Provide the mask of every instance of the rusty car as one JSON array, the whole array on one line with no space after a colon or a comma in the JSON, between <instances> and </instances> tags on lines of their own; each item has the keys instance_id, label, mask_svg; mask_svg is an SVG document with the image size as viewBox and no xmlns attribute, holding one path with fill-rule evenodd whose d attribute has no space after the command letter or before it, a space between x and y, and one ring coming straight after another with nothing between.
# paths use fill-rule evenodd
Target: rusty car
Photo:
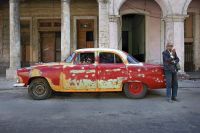
<instances>
[{"instance_id":1,"label":"rusty car","mask_svg":"<svg viewBox=\"0 0 200 133\"><path fill-rule=\"evenodd\" d=\"M57 92L124 92L128 98L136 98L134 99L144 98L148 90L158 89L166 87L164 71L162 66L157 64L148 64L137 61L134 57L127 53L120 50L111 49L107 48L87 48L85 49L80 49L76 50L67 58L61 62L43 63L39 63L32 66L28 67L21 68L17 70L17 82L14 86L18 87L21 86L28 88L28 93L33 99L38 100L46 99L50 97L54 91Z\"/></svg>"}]
</instances>

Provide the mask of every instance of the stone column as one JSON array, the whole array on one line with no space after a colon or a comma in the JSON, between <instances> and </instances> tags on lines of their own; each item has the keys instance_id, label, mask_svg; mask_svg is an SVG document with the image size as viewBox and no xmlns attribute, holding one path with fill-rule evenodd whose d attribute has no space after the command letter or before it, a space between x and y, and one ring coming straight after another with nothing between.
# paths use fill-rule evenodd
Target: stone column
<instances>
[{"instance_id":1,"label":"stone column","mask_svg":"<svg viewBox=\"0 0 200 133\"><path fill-rule=\"evenodd\" d=\"M6 70L6 76L8 79L12 79L16 78L16 70L21 67L21 52L20 35L20 23L19 6L19 0L9 0L9 15L10 21L9 19L10 29L10 65L9 69Z\"/></svg>"},{"instance_id":2,"label":"stone column","mask_svg":"<svg viewBox=\"0 0 200 133\"><path fill-rule=\"evenodd\" d=\"M200 70L200 16L199 12L196 12L194 15L194 59L195 69L196 71Z\"/></svg>"},{"instance_id":3,"label":"stone column","mask_svg":"<svg viewBox=\"0 0 200 133\"><path fill-rule=\"evenodd\" d=\"M109 0L98 0L99 10L99 47L102 48L108 48L109 46Z\"/></svg>"},{"instance_id":4,"label":"stone column","mask_svg":"<svg viewBox=\"0 0 200 133\"><path fill-rule=\"evenodd\" d=\"M70 40L70 0L61 0L61 59L62 61L67 58L70 54L71 47Z\"/></svg>"},{"instance_id":5,"label":"stone column","mask_svg":"<svg viewBox=\"0 0 200 133\"><path fill-rule=\"evenodd\" d=\"M109 21L109 41L110 39L109 47L115 49L119 49L119 45L118 47L119 43L119 39L118 34L119 34L118 27L119 29L118 24L119 20L119 16L113 15L111 16L110 14Z\"/></svg>"},{"instance_id":6,"label":"stone column","mask_svg":"<svg viewBox=\"0 0 200 133\"><path fill-rule=\"evenodd\" d=\"M177 15L175 16L168 16L164 19L165 21L165 43L166 45L169 41L170 42L174 43L174 46L176 50L178 56L180 60L180 65L181 67L180 74L185 74L184 67L184 20L186 16L184 15Z\"/></svg>"}]
</instances>

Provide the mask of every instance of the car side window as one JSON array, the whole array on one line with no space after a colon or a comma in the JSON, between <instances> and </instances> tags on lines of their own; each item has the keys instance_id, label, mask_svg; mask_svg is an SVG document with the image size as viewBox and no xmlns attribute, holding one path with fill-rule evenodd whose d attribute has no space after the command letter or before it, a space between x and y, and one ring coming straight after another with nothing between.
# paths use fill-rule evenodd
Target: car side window
<instances>
[{"instance_id":1,"label":"car side window","mask_svg":"<svg viewBox=\"0 0 200 133\"><path fill-rule=\"evenodd\" d=\"M91 52L89 53L84 53L86 52L82 53L78 53L75 60L75 64L91 64L95 63L95 54Z\"/></svg>"},{"instance_id":2,"label":"car side window","mask_svg":"<svg viewBox=\"0 0 200 133\"><path fill-rule=\"evenodd\" d=\"M116 63L123 63L121 58L117 55L113 53L104 52L100 52L99 55L99 63L104 64L111 63L115 64L114 63L118 64Z\"/></svg>"},{"instance_id":3,"label":"car side window","mask_svg":"<svg viewBox=\"0 0 200 133\"><path fill-rule=\"evenodd\" d=\"M121 56L120 58L119 56L115 54L115 63L123 63L122 58L121 60Z\"/></svg>"},{"instance_id":4,"label":"car side window","mask_svg":"<svg viewBox=\"0 0 200 133\"><path fill-rule=\"evenodd\" d=\"M66 64L67 63L71 63L75 55L75 53L73 53L65 59Z\"/></svg>"}]
</instances>

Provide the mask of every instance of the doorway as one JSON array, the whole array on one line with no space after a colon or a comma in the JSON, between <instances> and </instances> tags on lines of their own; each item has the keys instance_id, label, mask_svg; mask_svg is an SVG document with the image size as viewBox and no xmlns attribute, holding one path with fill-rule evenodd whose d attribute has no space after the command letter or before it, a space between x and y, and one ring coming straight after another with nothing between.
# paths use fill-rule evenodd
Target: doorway
<instances>
[{"instance_id":1,"label":"doorway","mask_svg":"<svg viewBox=\"0 0 200 133\"><path fill-rule=\"evenodd\" d=\"M30 21L28 20L22 20L20 23L21 30L20 28L21 36L21 66L24 67L30 66L30 62L31 64L30 59L30 36L31 38L30 31Z\"/></svg>"},{"instance_id":2,"label":"doorway","mask_svg":"<svg viewBox=\"0 0 200 133\"><path fill-rule=\"evenodd\" d=\"M38 22L38 28L40 40L40 61L45 63L50 62L60 62L61 60L61 19L39 19Z\"/></svg>"},{"instance_id":3,"label":"doorway","mask_svg":"<svg viewBox=\"0 0 200 133\"><path fill-rule=\"evenodd\" d=\"M78 19L77 22L77 47L78 49L83 48L94 48L94 19Z\"/></svg>"},{"instance_id":4,"label":"doorway","mask_svg":"<svg viewBox=\"0 0 200 133\"><path fill-rule=\"evenodd\" d=\"M185 72L191 72L195 71L194 56L194 38L193 31L194 33L193 29L194 31L193 22L194 24L193 19L194 19L193 17L193 13L188 13L189 15L190 16L185 19L184 27L185 29L184 28L185 33L184 31L184 36L185 46L184 44L185 51L184 56L185 54L185 60L184 64Z\"/></svg>"},{"instance_id":5,"label":"doorway","mask_svg":"<svg viewBox=\"0 0 200 133\"><path fill-rule=\"evenodd\" d=\"M138 60L141 62L145 62L145 15L133 14L129 14L127 15L123 15L122 18L122 50L132 55Z\"/></svg>"},{"instance_id":6,"label":"doorway","mask_svg":"<svg viewBox=\"0 0 200 133\"><path fill-rule=\"evenodd\" d=\"M61 32L40 32L40 37L41 43L40 41L41 49L41 61L45 63L50 62L59 62L61 59Z\"/></svg>"}]
</instances>

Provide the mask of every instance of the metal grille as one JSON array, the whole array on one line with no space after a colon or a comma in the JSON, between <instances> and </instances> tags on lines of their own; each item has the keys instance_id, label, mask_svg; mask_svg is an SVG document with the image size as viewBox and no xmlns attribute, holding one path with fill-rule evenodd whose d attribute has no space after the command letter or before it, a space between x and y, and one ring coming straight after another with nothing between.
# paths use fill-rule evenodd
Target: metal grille
<instances>
[{"instance_id":1,"label":"metal grille","mask_svg":"<svg viewBox=\"0 0 200 133\"><path fill-rule=\"evenodd\" d=\"M194 67L193 54L193 43L185 43L185 70L186 72L190 72L194 71Z\"/></svg>"}]
</instances>

